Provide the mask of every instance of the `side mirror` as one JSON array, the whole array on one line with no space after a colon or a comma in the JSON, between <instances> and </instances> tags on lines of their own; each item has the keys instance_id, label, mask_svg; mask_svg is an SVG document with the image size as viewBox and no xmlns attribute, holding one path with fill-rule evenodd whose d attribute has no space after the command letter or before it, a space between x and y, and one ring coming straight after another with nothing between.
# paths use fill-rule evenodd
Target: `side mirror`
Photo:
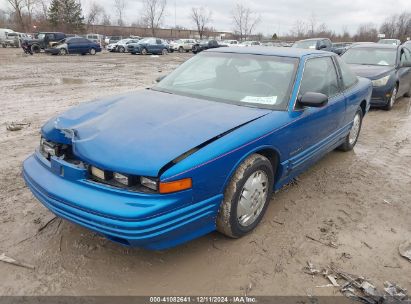
<instances>
[{"instance_id":1,"label":"side mirror","mask_svg":"<svg viewBox=\"0 0 411 304\"><path fill-rule=\"evenodd\" d=\"M159 77L154 80L158 83L166 77L168 75L163 75Z\"/></svg>"},{"instance_id":2,"label":"side mirror","mask_svg":"<svg viewBox=\"0 0 411 304\"><path fill-rule=\"evenodd\" d=\"M324 44L319 46L319 50L327 48L328 47Z\"/></svg>"},{"instance_id":3,"label":"side mirror","mask_svg":"<svg viewBox=\"0 0 411 304\"><path fill-rule=\"evenodd\" d=\"M298 98L298 101L299 105L303 106L312 107L320 107L325 106L328 102L328 96L324 94L320 93L310 92L306 92L306 93Z\"/></svg>"}]
</instances>

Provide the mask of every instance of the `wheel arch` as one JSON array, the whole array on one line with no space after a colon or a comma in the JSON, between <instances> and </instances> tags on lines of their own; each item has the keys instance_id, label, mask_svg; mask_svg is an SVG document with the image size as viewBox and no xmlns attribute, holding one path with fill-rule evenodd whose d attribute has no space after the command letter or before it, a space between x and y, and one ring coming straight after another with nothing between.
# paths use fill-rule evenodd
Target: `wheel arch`
<instances>
[{"instance_id":1,"label":"wheel arch","mask_svg":"<svg viewBox=\"0 0 411 304\"><path fill-rule=\"evenodd\" d=\"M366 100L362 100L360 104L361 110L362 108L363 116L365 116L367 109L367 104Z\"/></svg>"},{"instance_id":2,"label":"wheel arch","mask_svg":"<svg viewBox=\"0 0 411 304\"><path fill-rule=\"evenodd\" d=\"M274 175L274 186L279 179L282 173L282 169L280 164L281 154L278 149L272 146L267 145L263 146L260 146L253 149L244 154L235 164L227 176L223 185L222 192L223 194L232 177L237 169L241 164L246 159L253 154L259 154L265 156L271 163Z\"/></svg>"}]
</instances>

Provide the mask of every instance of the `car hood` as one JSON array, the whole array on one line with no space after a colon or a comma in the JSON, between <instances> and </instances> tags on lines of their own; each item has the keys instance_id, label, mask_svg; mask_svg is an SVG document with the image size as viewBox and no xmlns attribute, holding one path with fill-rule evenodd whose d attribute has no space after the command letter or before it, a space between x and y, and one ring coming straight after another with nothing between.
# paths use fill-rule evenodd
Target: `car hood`
<instances>
[{"instance_id":1,"label":"car hood","mask_svg":"<svg viewBox=\"0 0 411 304\"><path fill-rule=\"evenodd\" d=\"M385 75L394 70L394 67L390 66L365 65L357 64L349 64L350 68L358 75L356 76L364 77L370 79L377 79L384 76Z\"/></svg>"},{"instance_id":2,"label":"car hood","mask_svg":"<svg viewBox=\"0 0 411 304\"><path fill-rule=\"evenodd\" d=\"M231 131L236 128L271 112L270 110L247 107L169 94L151 90L145 90L89 103L83 104L70 110L46 124L42 130L43 136L50 140L53 136L53 132L64 133L66 137L70 137L72 142L74 154L86 162L94 165L103 169L131 174L149 176L158 176L162 167L178 157L192 149L215 139L221 135Z\"/></svg>"}]
</instances>

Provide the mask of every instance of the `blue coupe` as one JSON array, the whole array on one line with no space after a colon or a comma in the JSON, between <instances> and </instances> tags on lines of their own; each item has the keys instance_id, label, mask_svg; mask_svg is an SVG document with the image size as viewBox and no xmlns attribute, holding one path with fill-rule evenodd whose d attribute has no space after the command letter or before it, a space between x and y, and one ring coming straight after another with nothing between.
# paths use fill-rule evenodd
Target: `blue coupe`
<instances>
[{"instance_id":1,"label":"blue coupe","mask_svg":"<svg viewBox=\"0 0 411 304\"><path fill-rule=\"evenodd\" d=\"M322 51L284 48L250 48L222 48L205 51L185 62L151 89L126 94L80 105L49 121L42 127L40 145L33 155L24 161L23 176L34 195L48 208L58 216L85 227L121 244L156 249L168 248L217 230L230 237L238 238L254 229L263 217L273 192L279 189L327 153L336 148L345 151L352 150L359 136L363 116L368 112L372 89L371 80L357 77L337 55Z\"/></svg>"}]
</instances>

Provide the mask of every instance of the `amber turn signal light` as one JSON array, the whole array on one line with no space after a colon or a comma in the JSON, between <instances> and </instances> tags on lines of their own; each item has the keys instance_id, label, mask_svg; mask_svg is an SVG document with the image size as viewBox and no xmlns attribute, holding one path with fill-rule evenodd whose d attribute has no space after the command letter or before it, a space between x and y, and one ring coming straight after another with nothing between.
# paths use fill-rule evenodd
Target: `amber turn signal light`
<instances>
[{"instance_id":1,"label":"amber turn signal light","mask_svg":"<svg viewBox=\"0 0 411 304\"><path fill-rule=\"evenodd\" d=\"M190 178L186 178L180 180L169 182L160 182L159 185L159 192L163 194L168 193L176 192L192 188L192 179Z\"/></svg>"}]
</instances>

